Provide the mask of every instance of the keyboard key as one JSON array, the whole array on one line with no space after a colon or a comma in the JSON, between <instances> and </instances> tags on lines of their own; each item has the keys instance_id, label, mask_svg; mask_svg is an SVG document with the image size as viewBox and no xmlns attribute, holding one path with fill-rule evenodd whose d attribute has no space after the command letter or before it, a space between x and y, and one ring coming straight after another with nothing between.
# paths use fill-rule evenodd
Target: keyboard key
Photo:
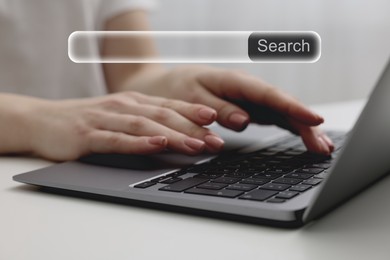
<instances>
[{"instance_id":1,"label":"keyboard key","mask_svg":"<svg viewBox=\"0 0 390 260\"><path fill-rule=\"evenodd\" d=\"M195 165L197 166L188 167L184 169L181 169L187 173L203 173L205 172L205 168L199 165Z\"/></svg>"},{"instance_id":2,"label":"keyboard key","mask_svg":"<svg viewBox=\"0 0 390 260\"><path fill-rule=\"evenodd\" d=\"M272 183L268 183L260 187L262 189L278 191L283 191L291 187L290 185L282 184Z\"/></svg>"},{"instance_id":3,"label":"keyboard key","mask_svg":"<svg viewBox=\"0 0 390 260\"><path fill-rule=\"evenodd\" d=\"M294 191L303 192L311 188L313 186L301 184L299 185L297 185L290 188L289 190Z\"/></svg>"},{"instance_id":4,"label":"keyboard key","mask_svg":"<svg viewBox=\"0 0 390 260\"><path fill-rule=\"evenodd\" d=\"M255 155L257 156L252 156L247 159L250 161L261 161L265 159L267 157L265 156Z\"/></svg>"},{"instance_id":5,"label":"keyboard key","mask_svg":"<svg viewBox=\"0 0 390 260\"><path fill-rule=\"evenodd\" d=\"M242 172L241 171L237 172L231 173L225 175L226 177L239 178L246 178L252 176L255 172L246 171Z\"/></svg>"},{"instance_id":6,"label":"keyboard key","mask_svg":"<svg viewBox=\"0 0 390 260\"><path fill-rule=\"evenodd\" d=\"M226 174L230 174L236 172L238 169L238 167L233 167L235 168L229 167L225 167L223 168L219 168L208 171L209 174L213 174L215 175L222 174L220 175Z\"/></svg>"},{"instance_id":7,"label":"keyboard key","mask_svg":"<svg viewBox=\"0 0 390 260\"><path fill-rule=\"evenodd\" d=\"M210 179L214 179L222 176L224 174L216 173L201 173L203 174L198 174L193 177L195 178Z\"/></svg>"},{"instance_id":8,"label":"keyboard key","mask_svg":"<svg viewBox=\"0 0 390 260\"><path fill-rule=\"evenodd\" d=\"M282 174L270 172L266 171L268 172L263 173L259 173L254 175L253 178L269 179L270 180L276 179L282 176Z\"/></svg>"},{"instance_id":9,"label":"keyboard key","mask_svg":"<svg viewBox=\"0 0 390 260\"><path fill-rule=\"evenodd\" d=\"M313 179L304 180L302 183L302 184L313 185L313 186L318 184L323 180L319 178L311 178Z\"/></svg>"},{"instance_id":10,"label":"keyboard key","mask_svg":"<svg viewBox=\"0 0 390 260\"><path fill-rule=\"evenodd\" d=\"M266 179L252 178L247 178L249 179L245 179L240 182L240 183L247 184L258 185L262 185L267 183L271 181Z\"/></svg>"},{"instance_id":11,"label":"keyboard key","mask_svg":"<svg viewBox=\"0 0 390 260\"><path fill-rule=\"evenodd\" d=\"M294 172L295 173L291 173L285 176L285 177L289 178L302 179L308 179L314 176L313 174L304 173Z\"/></svg>"},{"instance_id":12,"label":"keyboard key","mask_svg":"<svg viewBox=\"0 0 390 260\"><path fill-rule=\"evenodd\" d=\"M192 178L188 178L181 181L163 187L158 190L160 190L164 191L181 192L185 190L201 184L208 181L206 180L208 179Z\"/></svg>"},{"instance_id":13,"label":"keyboard key","mask_svg":"<svg viewBox=\"0 0 390 260\"><path fill-rule=\"evenodd\" d=\"M204 183L198 186L197 187L197 188L208 189L215 190L219 190L227 186L227 184L217 183L213 183L207 182L209 183Z\"/></svg>"},{"instance_id":14,"label":"keyboard key","mask_svg":"<svg viewBox=\"0 0 390 260\"><path fill-rule=\"evenodd\" d=\"M237 178L227 177L219 177L219 178L212 180L212 182L221 183L232 184L237 182L241 179Z\"/></svg>"},{"instance_id":15,"label":"keyboard key","mask_svg":"<svg viewBox=\"0 0 390 260\"><path fill-rule=\"evenodd\" d=\"M187 173L186 171L182 170L175 172L167 175L167 177L178 177L183 175Z\"/></svg>"},{"instance_id":16,"label":"keyboard key","mask_svg":"<svg viewBox=\"0 0 390 260\"><path fill-rule=\"evenodd\" d=\"M240 161L240 167L244 167L252 163L251 162L251 161L247 159Z\"/></svg>"},{"instance_id":17,"label":"keyboard key","mask_svg":"<svg viewBox=\"0 0 390 260\"><path fill-rule=\"evenodd\" d=\"M331 164L332 163L315 163L317 164L313 164L310 166L317 168L321 168L326 169L330 168Z\"/></svg>"},{"instance_id":18,"label":"keyboard key","mask_svg":"<svg viewBox=\"0 0 390 260\"><path fill-rule=\"evenodd\" d=\"M288 167L278 166L278 168L270 169L266 171L266 173L271 174L276 174L274 175L281 174L285 174L290 172L294 170L294 167Z\"/></svg>"},{"instance_id":19,"label":"keyboard key","mask_svg":"<svg viewBox=\"0 0 390 260\"><path fill-rule=\"evenodd\" d=\"M295 172L301 173L316 174L318 174L322 172L323 171L325 170L322 168L303 168L298 170Z\"/></svg>"},{"instance_id":20,"label":"keyboard key","mask_svg":"<svg viewBox=\"0 0 390 260\"><path fill-rule=\"evenodd\" d=\"M289 199L294 197L298 195L299 193L300 192L292 191L282 191L284 192L280 192L277 196L276 194L276 198L285 199Z\"/></svg>"},{"instance_id":21,"label":"keyboard key","mask_svg":"<svg viewBox=\"0 0 390 260\"><path fill-rule=\"evenodd\" d=\"M240 199L253 200L259 201L263 201L277 194L278 192L273 191L269 190L255 190L253 191L252 191L239 197Z\"/></svg>"},{"instance_id":22,"label":"keyboard key","mask_svg":"<svg viewBox=\"0 0 390 260\"><path fill-rule=\"evenodd\" d=\"M272 198L272 199L267 200L267 202L274 203L282 203L286 201L285 199L276 198Z\"/></svg>"},{"instance_id":23,"label":"keyboard key","mask_svg":"<svg viewBox=\"0 0 390 260\"><path fill-rule=\"evenodd\" d=\"M238 190L243 191L249 191L254 189L258 187L259 186L255 185L239 183L240 184L233 184L227 187L226 189Z\"/></svg>"},{"instance_id":24,"label":"keyboard key","mask_svg":"<svg viewBox=\"0 0 390 260\"><path fill-rule=\"evenodd\" d=\"M266 161L267 164L271 166L278 165L282 164L284 162L281 160L277 160L276 159L272 160Z\"/></svg>"},{"instance_id":25,"label":"keyboard key","mask_svg":"<svg viewBox=\"0 0 390 260\"><path fill-rule=\"evenodd\" d=\"M156 182L148 181L146 182L145 182L138 184L133 187L138 188L143 188L141 189L147 188L156 184Z\"/></svg>"},{"instance_id":26,"label":"keyboard key","mask_svg":"<svg viewBox=\"0 0 390 260\"><path fill-rule=\"evenodd\" d=\"M150 182L159 183L159 182L164 180L168 178L167 176L160 176L162 177L155 178L151 180L150 181Z\"/></svg>"},{"instance_id":27,"label":"keyboard key","mask_svg":"<svg viewBox=\"0 0 390 260\"><path fill-rule=\"evenodd\" d=\"M196 188L192 188L187 190L186 189L185 193L189 193L193 194L204 195L214 196L230 198L234 198L242 194L243 193L242 191L234 190L213 190Z\"/></svg>"},{"instance_id":28,"label":"keyboard key","mask_svg":"<svg viewBox=\"0 0 390 260\"><path fill-rule=\"evenodd\" d=\"M285 178L280 178L272 182L275 183L286 184L291 185L295 185L303 181L301 179Z\"/></svg>"},{"instance_id":29,"label":"keyboard key","mask_svg":"<svg viewBox=\"0 0 390 260\"><path fill-rule=\"evenodd\" d=\"M263 164L259 165L253 164L255 165L248 165L244 168L239 171L245 171L249 173L250 174L252 174L262 172L267 169L268 166Z\"/></svg>"},{"instance_id":30,"label":"keyboard key","mask_svg":"<svg viewBox=\"0 0 390 260\"><path fill-rule=\"evenodd\" d=\"M311 164L321 162L326 159L329 158L322 155L314 154L315 153L306 152L296 158L298 160L299 160L306 163L304 164ZM303 167L306 168L312 168L310 167Z\"/></svg>"},{"instance_id":31,"label":"keyboard key","mask_svg":"<svg viewBox=\"0 0 390 260\"><path fill-rule=\"evenodd\" d=\"M172 184L179 181L183 180L182 178L174 177L172 178L170 178L160 181L160 183L165 184Z\"/></svg>"},{"instance_id":32,"label":"keyboard key","mask_svg":"<svg viewBox=\"0 0 390 260\"><path fill-rule=\"evenodd\" d=\"M246 169L247 170L249 171L262 172L268 168L269 167L266 163L262 163L254 162L252 164L247 166Z\"/></svg>"},{"instance_id":33,"label":"keyboard key","mask_svg":"<svg viewBox=\"0 0 390 260\"><path fill-rule=\"evenodd\" d=\"M223 169L229 171L233 171L231 170L235 171L236 169L241 167L242 166L242 162L240 159L239 161L227 162L222 166L224 167L220 167Z\"/></svg>"}]
</instances>

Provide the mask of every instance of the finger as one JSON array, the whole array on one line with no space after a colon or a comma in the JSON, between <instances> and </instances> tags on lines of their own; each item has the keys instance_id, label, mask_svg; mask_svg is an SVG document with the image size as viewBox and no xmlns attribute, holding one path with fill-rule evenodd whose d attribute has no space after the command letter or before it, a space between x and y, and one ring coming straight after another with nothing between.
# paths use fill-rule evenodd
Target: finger
<instances>
[{"instance_id":1,"label":"finger","mask_svg":"<svg viewBox=\"0 0 390 260\"><path fill-rule=\"evenodd\" d=\"M308 150L312 152L326 155L330 155L333 150L334 150L334 146L330 139L321 131L318 127L312 127L308 126L296 121L297 122L291 122L292 127L296 130L302 138L303 141ZM325 141L326 138L330 140Z\"/></svg>"},{"instance_id":2,"label":"finger","mask_svg":"<svg viewBox=\"0 0 390 260\"><path fill-rule=\"evenodd\" d=\"M291 126L287 117L272 109L268 107L261 105L252 103L248 101L240 100L231 100L231 102L237 105L244 110L249 113L251 122L254 122L260 124L264 124L268 125L273 124L290 131L294 132L294 130Z\"/></svg>"},{"instance_id":3,"label":"finger","mask_svg":"<svg viewBox=\"0 0 390 260\"><path fill-rule=\"evenodd\" d=\"M157 136L149 137L143 136L141 137L137 136L133 136L122 133L107 131L98 130L91 133L89 137L90 139L90 151L94 153L111 153L134 154L151 154L160 152L166 148L168 142L166 136Z\"/></svg>"},{"instance_id":4,"label":"finger","mask_svg":"<svg viewBox=\"0 0 390 260\"><path fill-rule=\"evenodd\" d=\"M224 142L217 134L206 128L200 126L191 121L174 110L151 105L139 105L136 108L137 112L132 114L142 115L167 127L191 137L193 137L205 141L206 145L206 150L210 152L216 152L220 151L223 147Z\"/></svg>"},{"instance_id":5,"label":"finger","mask_svg":"<svg viewBox=\"0 0 390 260\"><path fill-rule=\"evenodd\" d=\"M94 123L95 127L105 130L122 133L135 136L166 136L168 141L167 148L187 154L197 154L203 151L205 147L205 141L190 137L184 134L169 128L143 116L128 115L122 114L115 114L101 113L98 121Z\"/></svg>"},{"instance_id":6,"label":"finger","mask_svg":"<svg viewBox=\"0 0 390 260\"><path fill-rule=\"evenodd\" d=\"M263 104L289 117L291 117L305 124L312 125L317 125L323 123L323 118L310 110L291 96L274 87L269 84L264 82L257 78L243 73L238 73L230 71L221 71L205 74L200 79L201 83L219 96L226 96L231 98L247 100L257 104Z\"/></svg>"},{"instance_id":7,"label":"finger","mask_svg":"<svg viewBox=\"0 0 390 260\"><path fill-rule=\"evenodd\" d=\"M248 113L242 109L235 105L231 103L216 96L208 90L203 88L199 88L197 93L198 101L210 107L214 108L217 112L217 122L226 127L232 129L236 131L241 131L245 129L249 123L250 119Z\"/></svg>"},{"instance_id":8,"label":"finger","mask_svg":"<svg viewBox=\"0 0 390 260\"><path fill-rule=\"evenodd\" d=\"M149 104L157 106L162 107L168 108L175 111L193 122L200 125L206 125L210 124L215 121L217 116L217 112L213 109L204 105L198 104L192 104L184 101L178 100L168 99L160 97L156 97L148 96L138 93L132 96L140 103L143 104Z\"/></svg>"},{"instance_id":9,"label":"finger","mask_svg":"<svg viewBox=\"0 0 390 260\"><path fill-rule=\"evenodd\" d=\"M335 147L335 146L332 140L324 133L320 134L320 136L328 146L331 153L334 151Z\"/></svg>"},{"instance_id":10,"label":"finger","mask_svg":"<svg viewBox=\"0 0 390 260\"><path fill-rule=\"evenodd\" d=\"M206 148L208 152L218 152L223 148L224 142L217 134L206 128L200 126L173 109L157 106L163 103L163 99L158 101L148 102L158 104L156 105L132 103L124 104L116 112L128 115L128 114L140 116L143 116L150 119L178 132L182 133L188 136L203 140L206 144ZM185 102L172 102L173 106L177 106L176 110L189 114L192 112L189 108L193 109L195 106ZM147 96L137 94L136 96L140 96L146 103ZM102 121L101 117L98 122L94 124L99 127ZM180 108L178 107L184 104L184 107ZM208 107L199 105L199 107ZM138 135L142 135L142 133L138 133ZM216 114L215 110L212 111ZM106 114L101 116L107 116Z\"/></svg>"}]
</instances>

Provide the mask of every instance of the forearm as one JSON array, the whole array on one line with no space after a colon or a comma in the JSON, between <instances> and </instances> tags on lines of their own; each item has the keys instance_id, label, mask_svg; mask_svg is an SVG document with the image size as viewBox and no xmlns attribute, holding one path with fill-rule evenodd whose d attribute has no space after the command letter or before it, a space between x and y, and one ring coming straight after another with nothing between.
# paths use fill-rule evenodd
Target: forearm
<instances>
[{"instance_id":1,"label":"forearm","mask_svg":"<svg viewBox=\"0 0 390 260\"><path fill-rule=\"evenodd\" d=\"M127 90L131 90L151 94L148 91L149 82L153 80L165 71L161 64L141 63L108 63L102 65L104 72L107 88L109 92L118 92ZM101 54L104 57L153 57L158 55L157 49L152 38L145 37L135 38L109 38L103 39ZM150 28L146 13L142 11L132 11L109 19L105 25L105 31L148 31Z\"/></svg>"},{"instance_id":2,"label":"forearm","mask_svg":"<svg viewBox=\"0 0 390 260\"><path fill-rule=\"evenodd\" d=\"M0 154L17 153L24 153L31 152L28 121L28 115L31 111L32 107L40 101L34 98L10 94L0 93Z\"/></svg>"}]
</instances>

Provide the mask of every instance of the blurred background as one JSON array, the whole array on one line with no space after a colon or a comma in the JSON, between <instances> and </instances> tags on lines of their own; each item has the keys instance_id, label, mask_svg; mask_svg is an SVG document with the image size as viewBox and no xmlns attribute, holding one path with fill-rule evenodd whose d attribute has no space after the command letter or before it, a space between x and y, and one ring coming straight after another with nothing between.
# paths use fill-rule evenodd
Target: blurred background
<instances>
[{"instance_id":1,"label":"blurred background","mask_svg":"<svg viewBox=\"0 0 390 260\"><path fill-rule=\"evenodd\" d=\"M239 31L296 30L300 31L307 30L314 30L322 37L322 56L316 63L278 64L215 64L215 66L243 69L268 81L291 93L307 104L314 104L356 99L366 97L370 92L383 68L390 56L390 1L386 0L296 0L292 1L284 0L198 0L194 1L172 0L159 1L158 9L150 13L153 30L160 30L175 31L179 30L210 31L216 30L227 31ZM185 46L190 51L203 46ZM158 44L161 53L167 47Z\"/></svg>"}]
</instances>

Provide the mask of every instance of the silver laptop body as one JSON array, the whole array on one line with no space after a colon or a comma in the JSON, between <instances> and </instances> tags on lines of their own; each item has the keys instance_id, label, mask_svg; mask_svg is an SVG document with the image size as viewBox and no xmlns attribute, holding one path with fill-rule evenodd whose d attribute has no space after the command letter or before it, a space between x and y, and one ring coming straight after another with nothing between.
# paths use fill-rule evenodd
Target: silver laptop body
<instances>
[{"instance_id":1,"label":"silver laptop body","mask_svg":"<svg viewBox=\"0 0 390 260\"><path fill-rule=\"evenodd\" d=\"M191 164L211 159L208 155L192 157L170 153L145 157L137 156L102 155L97 157L96 164L103 164L107 166L101 166L79 161L68 162L14 176L14 181L45 187L44 190L51 190L67 194L128 203L131 205L156 207L162 209L198 214L283 227L298 227L320 217L390 172L390 64L388 63L373 91L364 109L346 141L334 164L328 171L329 175L321 184L283 203L274 203L200 195L184 193L162 191L158 189L167 184L158 184L145 189L139 189L134 186L145 181L159 177ZM242 133L242 139L234 140L238 136L223 130L225 139L231 137L232 144L227 146L235 148L246 146L236 152L242 154L269 145L262 142L263 134L273 136L274 130L271 134L266 133L270 127L263 127L262 131L257 128L258 133L248 132ZM275 138L280 141L280 131L275 131L279 134ZM259 143L253 144L254 139Z\"/></svg>"}]
</instances>

